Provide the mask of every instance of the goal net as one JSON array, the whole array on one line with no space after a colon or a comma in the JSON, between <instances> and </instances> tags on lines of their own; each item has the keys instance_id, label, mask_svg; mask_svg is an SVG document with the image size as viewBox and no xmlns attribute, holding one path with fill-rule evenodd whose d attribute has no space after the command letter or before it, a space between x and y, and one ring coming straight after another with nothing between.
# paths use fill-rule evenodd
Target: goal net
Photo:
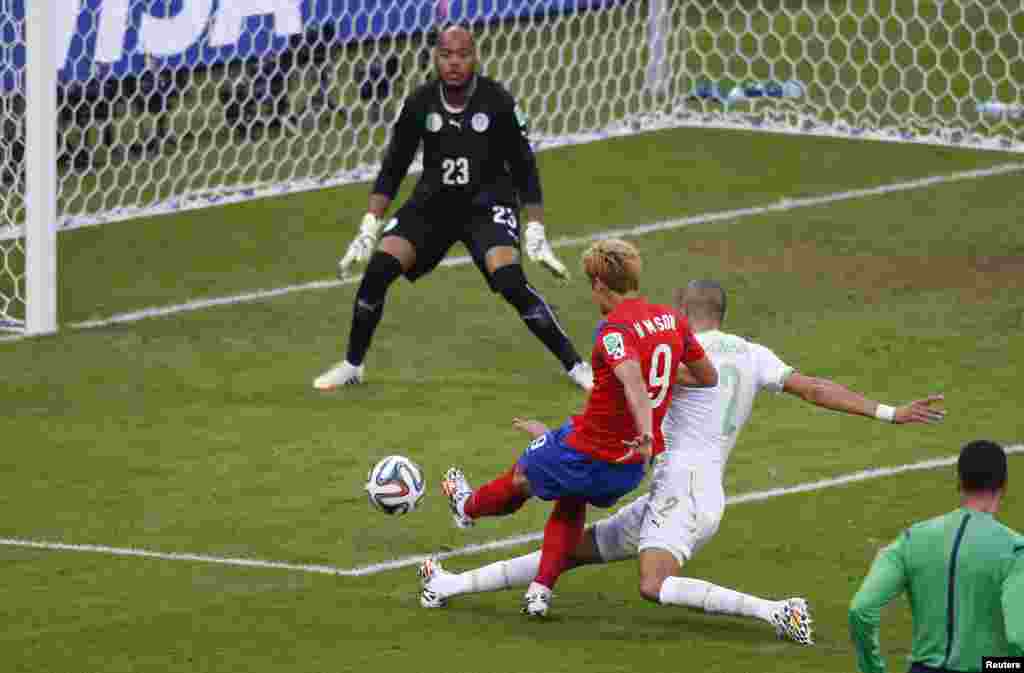
<instances>
[{"instance_id":1,"label":"goal net","mask_svg":"<svg viewBox=\"0 0 1024 673\"><path fill-rule=\"evenodd\" d=\"M25 221L25 201L24 158L25 152L24 97L18 95L21 71L15 64L23 61L24 41L24 17L14 13L6 0L0 0L4 11L0 15L0 95L0 182L0 333L23 331L26 305L25 278L25 250L23 226Z\"/></svg>"},{"instance_id":2,"label":"goal net","mask_svg":"<svg viewBox=\"0 0 1024 673\"><path fill-rule=\"evenodd\" d=\"M1007 0L737 0L706 2L650 0L60 0L53 43L58 62L58 225L65 229L371 179L403 97L429 76L432 31L444 22L466 21L478 35L483 71L506 84L530 117L534 143L540 148L678 126L707 126L929 143L985 149L1024 150L1018 83L1024 82L1024 8ZM25 152L24 13L27 0L0 0L2 115L3 194L0 198L0 325L15 327L24 316L24 157Z\"/></svg>"}]
</instances>

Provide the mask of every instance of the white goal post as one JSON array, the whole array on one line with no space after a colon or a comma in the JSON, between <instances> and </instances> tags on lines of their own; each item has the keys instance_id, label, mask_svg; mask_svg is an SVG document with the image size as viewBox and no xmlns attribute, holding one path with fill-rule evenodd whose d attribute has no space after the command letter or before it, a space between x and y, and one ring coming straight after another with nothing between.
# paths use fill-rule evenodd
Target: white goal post
<instances>
[{"instance_id":1,"label":"white goal post","mask_svg":"<svg viewBox=\"0 0 1024 673\"><path fill-rule=\"evenodd\" d=\"M25 182L25 328L28 334L44 334L57 331L57 193L57 54L50 44L50 39L57 21L57 2L33 2L26 9L26 119L33 120L26 127Z\"/></svg>"},{"instance_id":2,"label":"white goal post","mask_svg":"<svg viewBox=\"0 0 1024 673\"><path fill-rule=\"evenodd\" d=\"M57 231L371 179L402 98L429 75L432 34L443 22L464 21L478 34L483 71L508 85L531 119L533 140L538 149L672 127L714 127L1024 152L1024 108L1020 106L1024 74L1024 6L1017 0L445 0L0 0L0 156L3 182L0 194L0 330L36 334L57 329Z\"/></svg>"}]
</instances>

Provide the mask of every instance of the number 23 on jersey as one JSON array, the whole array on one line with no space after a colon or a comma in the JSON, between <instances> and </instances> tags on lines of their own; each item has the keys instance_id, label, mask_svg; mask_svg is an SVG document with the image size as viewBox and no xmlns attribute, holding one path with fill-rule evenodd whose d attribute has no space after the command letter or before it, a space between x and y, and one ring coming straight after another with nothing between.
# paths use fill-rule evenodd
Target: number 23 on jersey
<instances>
[{"instance_id":1,"label":"number 23 on jersey","mask_svg":"<svg viewBox=\"0 0 1024 673\"><path fill-rule=\"evenodd\" d=\"M442 162L442 183L446 185L467 185L470 181L470 165L468 157L456 157L454 158L445 158Z\"/></svg>"}]
</instances>

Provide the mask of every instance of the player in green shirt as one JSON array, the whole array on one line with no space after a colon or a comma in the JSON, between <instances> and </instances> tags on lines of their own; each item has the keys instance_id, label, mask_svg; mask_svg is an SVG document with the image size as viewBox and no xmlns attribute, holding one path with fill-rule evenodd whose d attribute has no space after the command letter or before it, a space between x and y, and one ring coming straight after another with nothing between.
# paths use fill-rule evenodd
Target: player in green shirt
<instances>
[{"instance_id":1,"label":"player in green shirt","mask_svg":"<svg viewBox=\"0 0 1024 673\"><path fill-rule=\"evenodd\" d=\"M860 672L884 673L887 665L881 656L878 634L881 608L901 593L908 592L914 624L910 673L981 672L983 656L1024 656L1024 537L993 519L1007 487L1007 457L1002 447L991 441L974 441L964 446L958 461L961 507L953 512L913 525L879 553L849 608L849 623Z\"/></svg>"}]
</instances>

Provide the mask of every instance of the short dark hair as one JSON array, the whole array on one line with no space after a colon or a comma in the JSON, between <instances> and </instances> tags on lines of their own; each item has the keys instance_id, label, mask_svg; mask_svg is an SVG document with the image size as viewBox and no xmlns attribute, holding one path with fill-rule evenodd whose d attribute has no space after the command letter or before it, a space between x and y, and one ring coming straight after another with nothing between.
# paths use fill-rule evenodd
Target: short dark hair
<instances>
[{"instance_id":1,"label":"short dark hair","mask_svg":"<svg viewBox=\"0 0 1024 673\"><path fill-rule=\"evenodd\" d=\"M715 318L719 323L724 322L727 306L727 295L721 284L714 280L706 279L690 280L684 296L689 312L707 318Z\"/></svg>"},{"instance_id":2,"label":"short dark hair","mask_svg":"<svg viewBox=\"0 0 1024 673\"><path fill-rule=\"evenodd\" d=\"M975 440L965 445L960 454L957 465L959 478L962 492L974 492L995 491L1003 488L1006 484L1008 472L1006 454L1002 446L995 442L987 440Z\"/></svg>"}]
</instances>

